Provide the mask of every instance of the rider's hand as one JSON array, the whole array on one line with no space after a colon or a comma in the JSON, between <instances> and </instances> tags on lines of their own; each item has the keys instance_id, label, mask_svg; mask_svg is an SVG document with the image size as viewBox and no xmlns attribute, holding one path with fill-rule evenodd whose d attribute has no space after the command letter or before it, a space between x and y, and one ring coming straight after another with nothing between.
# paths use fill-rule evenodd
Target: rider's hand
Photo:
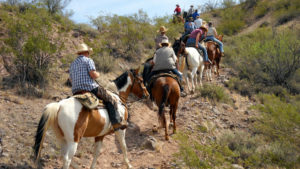
<instances>
[{"instance_id":1,"label":"rider's hand","mask_svg":"<svg viewBox=\"0 0 300 169\"><path fill-rule=\"evenodd\" d=\"M198 44L196 44L195 47L198 48Z\"/></svg>"}]
</instances>

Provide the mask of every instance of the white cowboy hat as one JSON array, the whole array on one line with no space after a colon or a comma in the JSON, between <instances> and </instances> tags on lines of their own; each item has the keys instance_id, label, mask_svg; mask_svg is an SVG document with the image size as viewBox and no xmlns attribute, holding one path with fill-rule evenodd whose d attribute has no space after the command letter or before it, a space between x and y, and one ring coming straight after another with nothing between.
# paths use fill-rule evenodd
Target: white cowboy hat
<instances>
[{"instance_id":1,"label":"white cowboy hat","mask_svg":"<svg viewBox=\"0 0 300 169\"><path fill-rule=\"evenodd\" d=\"M169 39L163 39L160 44L161 47L163 43L164 44L168 44L169 47L171 45L168 40Z\"/></svg>"},{"instance_id":2,"label":"white cowboy hat","mask_svg":"<svg viewBox=\"0 0 300 169\"><path fill-rule=\"evenodd\" d=\"M91 52L93 52L93 49L88 47L85 43L81 43L77 48L77 53L76 51L77 54L88 51L91 55Z\"/></svg>"}]
</instances>

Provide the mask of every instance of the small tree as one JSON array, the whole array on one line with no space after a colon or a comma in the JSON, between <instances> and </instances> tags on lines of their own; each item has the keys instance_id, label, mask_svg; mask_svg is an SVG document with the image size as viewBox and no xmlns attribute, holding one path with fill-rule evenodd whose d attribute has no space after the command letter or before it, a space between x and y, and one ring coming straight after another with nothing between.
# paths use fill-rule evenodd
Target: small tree
<instances>
[{"instance_id":1,"label":"small tree","mask_svg":"<svg viewBox=\"0 0 300 169\"><path fill-rule=\"evenodd\" d=\"M48 9L49 13L53 14L57 13L62 12L62 10L72 1L70 0L40 0L45 6Z\"/></svg>"}]
</instances>

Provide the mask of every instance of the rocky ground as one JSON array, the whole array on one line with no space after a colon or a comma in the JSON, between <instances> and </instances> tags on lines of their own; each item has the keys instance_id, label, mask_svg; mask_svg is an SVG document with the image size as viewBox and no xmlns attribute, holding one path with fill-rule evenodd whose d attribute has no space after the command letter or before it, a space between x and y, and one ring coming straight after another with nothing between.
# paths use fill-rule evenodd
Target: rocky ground
<instances>
[{"instance_id":1,"label":"rocky ground","mask_svg":"<svg viewBox=\"0 0 300 169\"><path fill-rule=\"evenodd\" d=\"M48 99L30 99L18 96L13 91L0 89L0 168L6 169L19 168L36 168L32 159L33 155L32 147L34 143L34 138L39 119L44 106L58 98ZM229 94L234 104L212 103L205 99L198 97L194 94L180 99L180 103L177 114L177 126L179 132L191 131L193 133L201 136L203 145L208 137L210 139L215 139L218 135L227 130L243 129L247 130L247 127L255 113L247 109L254 103L247 98L226 90ZM144 169L153 168L178 168L174 162L174 154L179 151L178 142L171 136L169 141L164 141L164 130L159 130L158 134L152 131L153 125L157 125L157 113L149 109L143 102L134 102L129 104L130 118L130 124L127 130L126 140L128 148L129 159L134 168ZM126 168L124 163L122 154L114 135L105 137L101 155L98 159L97 168ZM42 163L45 169L52 169L61 168L62 164L60 157L60 147L56 142L55 138L52 132L47 133L42 151ZM73 160L79 165L79 168L89 168L92 161L93 145L94 138L84 138L80 143L76 154ZM220 85L230 77L230 69L222 69L220 77L211 82ZM195 129L201 125L209 129L214 128L213 132L202 133ZM60 98L63 98L70 94L69 92L57 92ZM64 88L63 91L68 91L68 88Z\"/></svg>"}]
</instances>

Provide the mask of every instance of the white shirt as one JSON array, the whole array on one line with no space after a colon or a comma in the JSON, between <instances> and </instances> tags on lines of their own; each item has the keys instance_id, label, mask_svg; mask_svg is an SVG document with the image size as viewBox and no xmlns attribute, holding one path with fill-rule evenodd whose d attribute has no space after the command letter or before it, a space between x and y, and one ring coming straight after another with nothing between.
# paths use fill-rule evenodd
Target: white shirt
<instances>
[{"instance_id":1,"label":"white shirt","mask_svg":"<svg viewBox=\"0 0 300 169\"><path fill-rule=\"evenodd\" d=\"M199 18L194 21L194 23L197 30L201 25L202 27L202 20L203 19Z\"/></svg>"}]
</instances>

